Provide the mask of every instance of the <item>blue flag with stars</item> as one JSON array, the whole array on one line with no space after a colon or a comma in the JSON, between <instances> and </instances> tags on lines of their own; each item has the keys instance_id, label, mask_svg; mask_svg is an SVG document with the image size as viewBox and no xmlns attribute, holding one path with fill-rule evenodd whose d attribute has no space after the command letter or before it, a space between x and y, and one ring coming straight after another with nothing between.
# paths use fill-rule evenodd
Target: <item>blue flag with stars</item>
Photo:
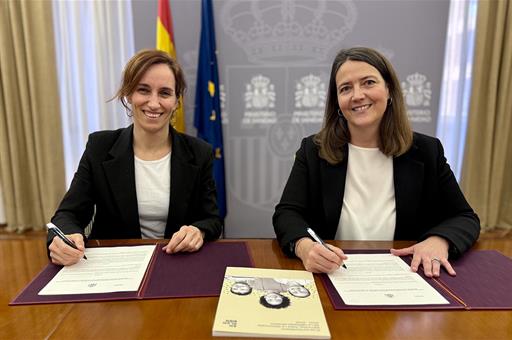
<instances>
[{"instance_id":1,"label":"blue flag with stars","mask_svg":"<svg viewBox=\"0 0 512 340\"><path fill-rule=\"evenodd\" d=\"M225 218L227 212L226 201L225 178L224 153L222 129L220 103L219 82L217 65L215 35L213 13L213 6L211 0L202 0L201 15L201 29L199 55L195 102L194 124L197 130L198 137L206 141L212 145L214 150L214 157L213 173L216 184L217 194L217 203L219 208L220 218Z\"/></svg>"}]
</instances>

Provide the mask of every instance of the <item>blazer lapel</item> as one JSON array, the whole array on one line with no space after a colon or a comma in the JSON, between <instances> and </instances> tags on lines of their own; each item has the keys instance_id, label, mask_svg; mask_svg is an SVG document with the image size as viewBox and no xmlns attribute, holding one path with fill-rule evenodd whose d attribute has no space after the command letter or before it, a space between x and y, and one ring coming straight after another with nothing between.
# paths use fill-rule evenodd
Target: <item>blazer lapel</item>
<instances>
[{"instance_id":1,"label":"blazer lapel","mask_svg":"<svg viewBox=\"0 0 512 340\"><path fill-rule=\"evenodd\" d=\"M135 182L134 158L133 147L133 125L122 131L118 139L108 153L112 156L112 159L103 162L103 168L109 184L111 192L118 207L121 216L122 216L127 228L139 227L139 220Z\"/></svg>"},{"instance_id":2,"label":"blazer lapel","mask_svg":"<svg viewBox=\"0 0 512 340\"><path fill-rule=\"evenodd\" d=\"M321 161L320 169L321 173L321 179L322 191L324 192L323 199L324 212L329 233L326 237L333 239L336 233L337 228L341 212L344 194L346 176L347 172L348 148L345 148L345 158L339 165L331 165L325 161Z\"/></svg>"},{"instance_id":3,"label":"blazer lapel","mask_svg":"<svg viewBox=\"0 0 512 340\"><path fill-rule=\"evenodd\" d=\"M413 144L411 149L404 155L394 158L394 182L396 209L396 218L395 239L404 239L408 237L407 229L413 227L409 224L414 223L415 217L414 215L420 202L420 197L422 197L422 186L424 174L424 165L421 161L414 159L413 155L416 148Z\"/></svg>"},{"instance_id":4,"label":"blazer lapel","mask_svg":"<svg viewBox=\"0 0 512 340\"><path fill-rule=\"evenodd\" d=\"M170 202L165 236L169 238L172 233L178 230L185 219L190 198L193 187L199 172L199 167L193 164L193 153L178 132L171 128L172 140L171 173L171 179Z\"/></svg>"}]
</instances>

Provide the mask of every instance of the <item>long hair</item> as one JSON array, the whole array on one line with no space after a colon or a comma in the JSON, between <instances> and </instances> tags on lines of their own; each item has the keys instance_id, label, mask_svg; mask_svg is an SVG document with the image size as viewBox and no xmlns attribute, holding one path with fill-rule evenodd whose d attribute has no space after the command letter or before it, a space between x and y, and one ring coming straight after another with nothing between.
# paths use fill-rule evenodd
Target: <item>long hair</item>
<instances>
[{"instance_id":1,"label":"long hair","mask_svg":"<svg viewBox=\"0 0 512 340\"><path fill-rule=\"evenodd\" d=\"M336 75L340 67L348 60L364 62L377 69L387 85L390 96L390 100L379 126L379 148L386 156L398 156L406 152L412 144L412 130L408 119L401 89L396 73L392 65L384 56L374 49L362 47L356 47L340 50L333 61L329 83L322 129L315 135L314 140L319 147L319 156L331 164L337 164L344 159L344 147L351 139L346 119L340 114L337 94Z\"/></svg>"},{"instance_id":2,"label":"long hair","mask_svg":"<svg viewBox=\"0 0 512 340\"><path fill-rule=\"evenodd\" d=\"M274 293L278 295L282 298L282 302L280 304L276 305L271 304L267 302L264 295L260 297L260 304L268 308L275 309L287 308L290 304L290 300L288 297L278 293Z\"/></svg>"},{"instance_id":3,"label":"long hair","mask_svg":"<svg viewBox=\"0 0 512 340\"><path fill-rule=\"evenodd\" d=\"M164 64L168 65L174 75L176 83L175 86L175 94L177 98L180 98L186 90L186 83L183 71L178 62L166 52L154 49L146 49L138 52L129 60L124 69L122 79L121 85L113 99L117 98L126 109L130 109L126 98L133 94L137 86L144 75L151 66L158 64Z\"/></svg>"}]
</instances>

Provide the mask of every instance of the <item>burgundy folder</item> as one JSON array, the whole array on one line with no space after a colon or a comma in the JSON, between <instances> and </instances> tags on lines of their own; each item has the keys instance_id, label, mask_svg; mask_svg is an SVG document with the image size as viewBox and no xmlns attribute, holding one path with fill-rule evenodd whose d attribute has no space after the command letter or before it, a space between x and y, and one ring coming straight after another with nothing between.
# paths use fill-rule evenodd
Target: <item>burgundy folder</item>
<instances>
[{"instance_id":1,"label":"burgundy folder","mask_svg":"<svg viewBox=\"0 0 512 340\"><path fill-rule=\"evenodd\" d=\"M52 264L48 264L13 300L9 305L18 305L77 302L115 300L144 299L209 296L219 296L223 281L226 266L243 267L254 267L245 242L214 242L207 243L198 252L190 253L167 254L160 250L161 246L157 245L139 290L132 292L123 292L88 294L48 295L38 295L39 291L55 276L62 267Z\"/></svg>"},{"instance_id":2,"label":"burgundy folder","mask_svg":"<svg viewBox=\"0 0 512 340\"><path fill-rule=\"evenodd\" d=\"M357 306L345 304L326 274L321 274L321 279L335 310L341 310L435 310L460 309L473 310L492 309L496 310L505 309L512 309L512 260L495 250L478 250L469 252L459 259L451 263L457 274L454 278L442 269L440 278L426 278L421 270L417 272L450 303L445 305L407 305L401 306L379 305ZM363 253L388 253L390 250L345 250L346 254ZM403 257L404 261L410 264L412 257Z\"/></svg>"}]
</instances>

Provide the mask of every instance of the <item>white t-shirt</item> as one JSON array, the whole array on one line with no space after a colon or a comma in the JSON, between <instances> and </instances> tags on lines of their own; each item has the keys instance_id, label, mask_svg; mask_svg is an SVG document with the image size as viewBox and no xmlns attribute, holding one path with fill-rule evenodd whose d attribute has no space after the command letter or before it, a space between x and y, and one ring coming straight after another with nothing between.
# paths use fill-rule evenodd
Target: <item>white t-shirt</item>
<instances>
[{"instance_id":1,"label":"white t-shirt","mask_svg":"<svg viewBox=\"0 0 512 340\"><path fill-rule=\"evenodd\" d=\"M148 161L142 160L135 156L135 177L137 201L142 238L163 238L164 236L168 215L170 195L170 165L171 153L158 160Z\"/></svg>"},{"instance_id":2,"label":"white t-shirt","mask_svg":"<svg viewBox=\"0 0 512 340\"><path fill-rule=\"evenodd\" d=\"M393 240L396 224L396 210L393 173L393 158L385 155L377 148L363 148L349 144L348 162L342 210L335 239L342 240Z\"/></svg>"}]
</instances>

